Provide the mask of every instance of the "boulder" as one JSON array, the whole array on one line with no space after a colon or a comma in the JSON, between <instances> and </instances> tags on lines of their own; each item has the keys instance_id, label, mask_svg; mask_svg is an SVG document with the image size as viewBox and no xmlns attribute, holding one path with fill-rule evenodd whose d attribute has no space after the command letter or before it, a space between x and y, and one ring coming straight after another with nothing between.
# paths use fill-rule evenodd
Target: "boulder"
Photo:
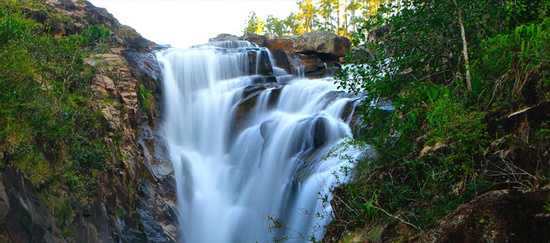
<instances>
[{"instance_id":1,"label":"boulder","mask_svg":"<svg viewBox=\"0 0 550 243\"><path fill-rule=\"evenodd\" d=\"M332 57L344 57L350 49L351 45L351 41L347 38L338 36L334 33L323 31L325 32L313 32L291 37L286 37L272 38L267 41L267 48L272 49L278 49L280 48L298 53L309 54L317 53L322 54L326 54Z\"/></svg>"},{"instance_id":2,"label":"boulder","mask_svg":"<svg viewBox=\"0 0 550 243\"><path fill-rule=\"evenodd\" d=\"M258 46L266 47L271 50L281 49L297 53L310 54L324 54L332 58L344 57L350 49L351 45L351 41L345 37L341 37L331 32L324 31L322 32L312 32L296 36L284 37L278 37L274 35L265 36L261 36L249 33L246 33L243 38L248 41L260 45Z\"/></svg>"},{"instance_id":3,"label":"boulder","mask_svg":"<svg viewBox=\"0 0 550 243\"><path fill-rule=\"evenodd\" d=\"M489 133L495 133L499 128L506 133L522 133L521 128L529 128L534 129L539 127L546 121L550 120L550 102L544 102L532 107L527 108L513 113L499 119L495 121L491 121L487 116L486 118L489 122Z\"/></svg>"},{"instance_id":4,"label":"boulder","mask_svg":"<svg viewBox=\"0 0 550 243\"><path fill-rule=\"evenodd\" d=\"M222 33L215 37L209 39L209 42L229 41L239 41L239 38L237 36L224 33Z\"/></svg>"},{"instance_id":5,"label":"boulder","mask_svg":"<svg viewBox=\"0 0 550 243\"><path fill-rule=\"evenodd\" d=\"M320 117L315 119L314 119L311 125L312 127L311 129L313 141L313 146L316 150L317 149L323 146L328 142L330 138L328 134L327 133L327 129L329 122L326 117Z\"/></svg>"},{"instance_id":6,"label":"boulder","mask_svg":"<svg viewBox=\"0 0 550 243\"><path fill-rule=\"evenodd\" d=\"M468 203L462 205L438 222L435 228L426 234L421 242L547 242L550 229L550 214L546 208L550 194L550 186L533 190L501 190L488 192L475 198Z\"/></svg>"}]
</instances>

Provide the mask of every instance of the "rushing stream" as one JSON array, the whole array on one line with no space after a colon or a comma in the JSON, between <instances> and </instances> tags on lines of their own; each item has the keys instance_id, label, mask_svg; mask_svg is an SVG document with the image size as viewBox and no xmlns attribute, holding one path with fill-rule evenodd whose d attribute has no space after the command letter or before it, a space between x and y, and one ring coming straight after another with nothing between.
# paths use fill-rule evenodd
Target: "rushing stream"
<instances>
[{"instance_id":1,"label":"rushing stream","mask_svg":"<svg viewBox=\"0 0 550 243\"><path fill-rule=\"evenodd\" d=\"M164 130L177 180L181 230L184 243L203 242L271 242L273 237L306 238L313 234L319 241L324 233L323 226L328 224L330 217L318 217L330 213L330 206L319 200L320 195L327 195L331 185L345 178L338 169L343 166L350 166L349 162L331 158L324 159L330 149L351 132L347 123L353 98L336 89L332 79L321 79L289 78L282 69L274 68L273 72L278 82L261 83L258 78L261 56L269 53L246 42L224 42L186 49L168 49L158 54L164 77L163 89L164 103ZM269 232L268 227L273 224L267 217L276 218L283 224L283 228ZM300 242L304 240L298 239L289 242Z\"/></svg>"}]
</instances>

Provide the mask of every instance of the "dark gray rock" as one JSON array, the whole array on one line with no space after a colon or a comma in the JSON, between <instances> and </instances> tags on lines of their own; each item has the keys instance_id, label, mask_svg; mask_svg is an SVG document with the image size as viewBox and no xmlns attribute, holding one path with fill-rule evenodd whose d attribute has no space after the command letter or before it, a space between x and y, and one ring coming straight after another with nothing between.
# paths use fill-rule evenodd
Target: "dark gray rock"
<instances>
[{"instance_id":1,"label":"dark gray rock","mask_svg":"<svg viewBox=\"0 0 550 243\"><path fill-rule=\"evenodd\" d=\"M0 172L0 241L5 242L44 242L48 243L61 242L66 242L59 230L55 225L45 206L32 183L17 167L9 165Z\"/></svg>"}]
</instances>

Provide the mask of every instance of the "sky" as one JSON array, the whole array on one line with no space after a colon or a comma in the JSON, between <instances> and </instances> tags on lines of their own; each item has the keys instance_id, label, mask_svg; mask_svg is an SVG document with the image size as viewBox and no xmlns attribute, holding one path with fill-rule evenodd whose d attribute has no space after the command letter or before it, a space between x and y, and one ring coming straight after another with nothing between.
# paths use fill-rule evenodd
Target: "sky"
<instances>
[{"instance_id":1,"label":"sky","mask_svg":"<svg viewBox=\"0 0 550 243\"><path fill-rule=\"evenodd\" d=\"M94 6L105 8L123 24L134 28L145 38L159 44L169 44L176 47L185 47L208 42L208 39L222 33L227 33L242 36L250 12L254 10L260 18L265 19L268 13L283 19L292 12L297 12L296 0L187 0L89 0Z\"/></svg>"}]
</instances>

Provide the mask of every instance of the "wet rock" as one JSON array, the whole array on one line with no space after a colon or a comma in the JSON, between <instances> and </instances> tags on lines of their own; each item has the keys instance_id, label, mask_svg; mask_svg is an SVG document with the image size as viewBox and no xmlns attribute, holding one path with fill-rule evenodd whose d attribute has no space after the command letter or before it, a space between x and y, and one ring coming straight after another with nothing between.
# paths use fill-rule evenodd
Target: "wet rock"
<instances>
[{"instance_id":1,"label":"wet rock","mask_svg":"<svg viewBox=\"0 0 550 243\"><path fill-rule=\"evenodd\" d=\"M340 117L343 121L350 123L350 122L353 118L353 116L351 116L355 114L355 108L359 100L360 99L355 99L347 102L344 108Z\"/></svg>"},{"instance_id":2,"label":"wet rock","mask_svg":"<svg viewBox=\"0 0 550 243\"><path fill-rule=\"evenodd\" d=\"M305 73L313 73L321 71L325 69L325 65L323 61L318 56L312 55L299 54L298 56L303 63L305 67Z\"/></svg>"},{"instance_id":3,"label":"wet rock","mask_svg":"<svg viewBox=\"0 0 550 243\"><path fill-rule=\"evenodd\" d=\"M275 106L278 102L284 86L280 85L282 86L277 86L276 88L272 89L268 100L268 108L271 108Z\"/></svg>"},{"instance_id":4,"label":"wet rock","mask_svg":"<svg viewBox=\"0 0 550 243\"><path fill-rule=\"evenodd\" d=\"M274 76L255 76L257 77L252 77L252 83L254 84L271 83L277 83L277 78Z\"/></svg>"},{"instance_id":5,"label":"wet rock","mask_svg":"<svg viewBox=\"0 0 550 243\"><path fill-rule=\"evenodd\" d=\"M268 98L268 108L273 107L277 102L284 86L280 84L276 83L267 83L265 84L258 84L247 86L243 91L242 100L237 103L234 109L234 123L235 127L232 132L242 131L246 126L247 119L249 119L249 115L252 110L254 110L258 102L261 93L268 89L272 89L270 95Z\"/></svg>"},{"instance_id":6,"label":"wet rock","mask_svg":"<svg viewBox=\"0 0 550 243\"><path fill-rule=\"evenodd\" d=\"M250 85L244 88L242 92L242 96L241 99L244 99L254 93L256 93L261 92L265 90L269 87L268 85L256 84L254 85Z\"/></svg>"},{"instance_id":7,"label":"wet rock","mask_svg":"<svg viewBox=\"0 0 550 243\"><path fill-rule=\"evenodd\" d=\"M272 92L272 96L274 95L278 97L281 91L284 86L280 84L274 83L268 83L264 84L258 84L250 85L244 88L242 92L242 97L243 101L245 99L252 94L256 93L260 93L266 90L267 89L273 89ZM277 93L277 94L273 94L273 92Z\"/></svg>"},{"instance_id":8,"label":"wet rock","mask_svg":"<svg viewBox=\"0 0 550 243\"><path fill-rule=\"evenodd\" d=\"M248 59L249 63L248 64L250 73L248 74L252 75L273 76L274 74L269 55L268 51L264 49L265 50L249 50L248 53Z\"/></svg>"},{"instance_id":9,"label":"wet rock","mask_svg":"<svg viewBox=\"0 0 550 243\"><path fill-rule=\"evenodd\" d=\"M302 62L304 66L305 77L319 78L331 76L334 76L341 66L339 62L329 59L324 61L319 55L312 55L298 54L298 56Z\"/></svg>"},{"instance_id":10,"label":"wet rock","mask_svg":"<svg viewBox=\"0 0 550 243\"><path fill-rule=\"evenodd\" d=\"M239 102L237 104L235 110L235 122L236 128L240 131L242 131L245 127L249 112L253 110L256 106L260 96L261 92L256 92L249 95L245 98Z\"/></svg>"},{"instance_id":11,"label":"wet rock","mask_svg":"<svg viewBox=\"0 0 550 243\"><path fill-rule=\"evenodd\" d=\"M327 126L329 122L326 117L318 117L320 118L316 118L313 122L311 132L312 130L313 146L315 149L319 148L326 144L329 140L329 137L327 133Z\"/></svg>"},{"instance_id":12,"label":"wet rock","mask_svg":"<svg viewBox=\"0 0 550 243\"><path fill-rule=\"evenodd\" d=\"M276 49L271 51L271 53L275 62L277 66L285 70L289 74L293 73L293 69L292 67L296 65L291 65L291 59L287 53L284 49Z\"/></svg>"}]
</instances>

